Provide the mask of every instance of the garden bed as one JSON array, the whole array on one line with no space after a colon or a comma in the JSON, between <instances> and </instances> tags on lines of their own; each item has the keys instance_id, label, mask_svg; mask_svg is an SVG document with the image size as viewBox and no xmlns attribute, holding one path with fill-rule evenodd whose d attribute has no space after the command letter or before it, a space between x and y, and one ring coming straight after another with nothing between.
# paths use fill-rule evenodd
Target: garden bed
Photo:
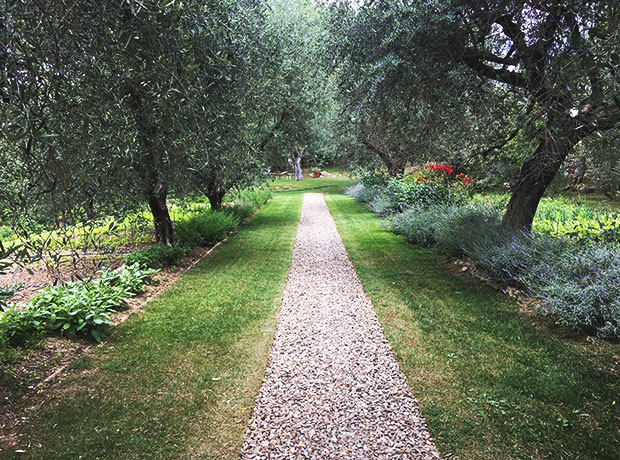
<instances>
[{"instance_id":1,"label":"garden bed","mask_svg":"<svg viewBox=\"0 0 620 460\"><path fill-rule=\"evenodd\" d=\"M552 197L544 200L539 207L531 230L512 231L503 227L501 223L505 195L471 197L473 179L461 173L455 175L450 166L430 164L413 175L392 178L380 171L361 171L359 183L348 191L356 200L367 203L374 213L385 218L385 224L395 233L402 235L411 243L426 247L433 246L452 258L466 256L475 262L477 268L505 290L520 289L530 298L539 300L530 302L540 314L582 333L610 339L620 339L620 215L610 210L602 210Z\"/></svg>"},{"instance_id":2,"label":"garden bed","mask_svg":"<svg viewBox=\"0 0 620 460\"><path fill-rule=\"evenodd\" d=\"M11 447L15 442L15 435L20 425L28 420L48 398L49 389L69 374L68 366L78 357L87 353L98 345L86 338L77 338L71 339L61 336L50 336L30 347L17 350L10 363L0 364L0 446ZM145 286L144 292L136 297L127 299L127 308L110 315L115 326L121 324L132 314L139 312L144 305L177 281L180 276L212 251L213 247L196 247L175 267L169 267L156 274L155 283ZM121 261L116 260L120 266ZM46 279L43 275L40 279Z\"/></svg>"}]
</instances>

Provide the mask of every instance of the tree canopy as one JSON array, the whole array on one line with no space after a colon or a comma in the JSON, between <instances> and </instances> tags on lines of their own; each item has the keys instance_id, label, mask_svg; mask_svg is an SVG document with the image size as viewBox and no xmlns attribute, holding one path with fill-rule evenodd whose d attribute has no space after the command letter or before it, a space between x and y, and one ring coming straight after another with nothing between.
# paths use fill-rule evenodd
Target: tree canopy
<instances>
[{"instance_id":1,"label":"tree canopy","mask_svg":"<svg viewBox=\"0 0 620 460\"><path fill-rule=\"evenodd\" d=\"M620 63L619 6L612 0L555 2L542 0L398 0L338 1L231 0L147 1L127 0L34 2L20 0L1 2L0 95L0 207L6 221L60 226L103 215L119 215L147 206L153 217L158 242L171 245L175 238L167 203L168 197L203 193L217 209L229 190L260 184L295 158L314 168L325 164L366 165L383 164L392 175L402 174L408 164L433 160L450 160L456 168L474 165L504 169L514 189L503 220L507 229L529 228L540 199L568 157L578 149L582 157L596 157L612 169L618 167L617 134L620 111L617 74Z\"/></svg>"}]
</instances>

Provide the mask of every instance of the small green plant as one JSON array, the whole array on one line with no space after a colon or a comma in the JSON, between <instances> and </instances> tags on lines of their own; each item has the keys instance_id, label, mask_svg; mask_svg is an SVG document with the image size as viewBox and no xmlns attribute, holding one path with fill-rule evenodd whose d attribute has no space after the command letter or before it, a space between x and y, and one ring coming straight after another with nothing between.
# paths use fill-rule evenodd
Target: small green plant
<instances>
[{"instance_id":1,"label":"small green plant","mask_svg":"<svg viewBox=\"0 0 620 460\"><path fill-rule=\"evenodd\" d=\"M177 244L169 246L158 244L138 249L129 254L125 259L125 263L129 266L137 265L142 269L161 269L170 266L177 265L187 254L188 250L185 245Z\"/></svg>"},{"instance_id":2,"label":"small green plant","mask_svg":"<svg viewBox=\"0 0 620 460\"><path fill-rule=\"evenodd\" d=\"M98 279L89 279L79 283L70 283L45 289L24 305L10 305L0 313L0 345L4 346L28 343L41 336L44 332L60 334L71 338L80 335L87 335L99 341L103 338L108 326L112 324L110 320L110 313L127 307L125 298L134 296L143 291L143 286L153 282L152 276L156 270L142 270L137 264L129 267L103 271Z\"/></svg>"},{"instance_id":3,"label":"small green plant","mask_svg":"<svg viewBox=\"0 0 620 460\"><path fill-rule=\"evenodd\" d=\"M43 324L35 310L31 309L20 309L15 305L8 305L0 314L0 348L19 345L33 342L42 336L44 332Z\"/></svg>"},{"instance_id":4,"label":"small green plant","mask_svg":"<svg viewBox=\"0 0 620 460\"><path fill-rule=\"evenodd\" d=\"M182 220L176 223L176 234L178 242L185 247L206 246L213 245L219 241L225 239L229 232L235 229L239 223L239 218L223 211L214 211L206 210L185 220Z\"/></svg>"},{"instance_id":5,"label":"small green plant","mask_svg":"<svg viewBox=\"0 0 620 460\"><path fill-rule=\"evenodd\" d=\"M23 286L23 283L18 283L16 284L11 284L4 286L0 286L0 311L7 307L8 303Z\"/></svg>"},{"instance_id":6,"label":"small green plant","mask_svg":"<svg viewBox=\"0 0 620 460\"><path fill-rule=\"evenodd\" d=\"M10 226L2 225L4 226L0 226L0 239L3 240L7 240L13 235L13 231L11 227Z\"/></svg>"},{"instance_id":7,"label":"small green plant","mask_svg":"<svg viewBox=\"0 0 620 460\"><path fill-rule=\"evenodd\" d=\"M382 188L386 186L390 177L386 170L380 169L365 169L358 169L353 173L357 178L358 182L362 185L366 187L377 187Z\"/></svg>"},{"instance_id":8,"label":"small green plant","mask_svg":"<svg viewBox=\"0 0 620 460\"><path fill-rule=\"evenodd\" d=\"M100 284L111 286L118 289L123 297L131 297L139 294L144 291L144 286L153 282L153 276L158 270L154 269L142 268L136 263L132 265L114 270L102 270L97 281Z\"/></svg>"}]
</instances>

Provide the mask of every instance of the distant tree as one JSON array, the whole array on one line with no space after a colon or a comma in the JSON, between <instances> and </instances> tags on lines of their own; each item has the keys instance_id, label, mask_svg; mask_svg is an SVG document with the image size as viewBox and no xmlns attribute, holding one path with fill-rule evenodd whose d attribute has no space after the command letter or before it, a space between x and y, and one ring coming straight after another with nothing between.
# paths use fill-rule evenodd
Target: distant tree
<instances>
[{"instance_id":1,"label":"distant tree","mask_svg":"<svg viewBox=\"0 0 620 460\"><path fill-rule=\"evenodd\" d=\"M470 78L446 62L437 62L422 49L412 49L406 45L417 27L395 2L369 2L360 10L346 1L332 6L331 51L339 77L339 95L344 121L341 130L346 137L355 136L349 149L351 158L358 163L372 165L379 161L391 175L403 174L407 164L432 159L458 158L473 149L482 132L487 133L491 127L497 128L497 117L491 119L486 112L468 109L494 92L489 86L484 92L470 90Z\"/></svg>"},{"instance_id":2,"label":"distant tree","mask_svg":"<svg viewBox=\"0 0 620 460\"><path fill-rule=\"evenodd\" d=\"M264 111L264 118L258 123L262 131L261 140L257 143L258 149L264 152L268 163L273 167L285 167L289 159L295 164L302 161L313 166L329 161L334 156L333 127L335 108L333 77L324 58L325 42L327 35L325 9L318 7L309 0L286 1L282 0L269 1L270 11L267 16L270 32L267 38L272 50L270 64L265 76L270 85L268 101Z\"/></svg>"}]
</instances>

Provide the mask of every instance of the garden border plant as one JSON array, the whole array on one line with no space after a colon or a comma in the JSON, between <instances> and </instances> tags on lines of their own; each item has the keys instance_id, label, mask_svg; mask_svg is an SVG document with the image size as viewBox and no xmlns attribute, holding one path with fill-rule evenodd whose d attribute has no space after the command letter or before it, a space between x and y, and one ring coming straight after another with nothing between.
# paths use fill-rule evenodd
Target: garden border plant
<instances>
[{"instance_id":1,"label":"garden border plant","mask_svg":"<svg viewBox=\"0 0 620 460\"><path fill-rule=\"evenodd\" d=\"M137 249L125 258L126 266L113 270L101 270L98 277L89 278L80 282L71 282L41 290L36 296L24 304L7 304L19 286L8 286L0 291L0 348L29 344L47 334L58 334L71 338L79 335L92 337L98 342L102 340L112 322L109 314L127 308L125 298L136 296L143 291L145 285L153 282L153 275L160 269L178 264L194 246L210 246L225 239L229 232L235 229L243 218L248 217L265 204L271 196L270 190L257 189L238 192L234 203L220 211L213 211L205 207L193 207L189 213L184 213L177 223L178 242L171 246L157 245Z\"/></svg>"},{"instance_id":2,"label":"garden border plant","mask_svg":"<svg viewBox=\"0 0 620 460\"><path fill-rule=\"evenodd\" d=\"M127 305L125 299L140 294L143 290L145 285L153 283L153 276L158 270L144 269L136 265L101 271L99 277L87 279L81 282L72 282L44 289L27 303L8 305L0 315L0 347L4 347L28 344L46 334L59 334L71 338L79 335L92 337L99 342L105 336L108 326L112 325L110 313L124 309Z\"/></svg>"},{"instance_id":3,"label":"garden border plant","mask_svg":"<svg viewBox=\"0 0 620 460\"><path fill-rule=\"evenodd\" d=\"M230 232L237 228L242 220L250 216L267 203L271 196L271 190L258 188L242 190L235 193L233 202L219 210L214 210L204 206L186 206L184 213L180 213L175 222L175 243L170 246L158 244L138 249L128 255L124 260L128 265L136 263L145 268L161 269L178 264L193 247L209 247L226 238Z\"/></svg>"},{"instance_id":4,"label":"garden border plant","mask_svg":"<svg viewBox=\"0 0 620 460\"><path fill-rule=\"evenodd\" d=\"M420 172L391 179L381 172L369 171L358 173L359 183L349 188L346 192L358 201L367 203L374 213L385 218L386 224L394 233L404 235L409 242L423 246L434 246L450 256L468 256L492 279L501 283L516 285L532 296L544 301L538 313L554 317L559 324L568 326L578 331L606 338L620 338L620 249L616 241L620 223L612 213L597 213L582 207L576 212L542 207L540 223L535 222L533 232L508 232L501 227L501 212L496 205L471 201L473 179L463 174L456 175L450 166L431 164ZM565 216L581 216L589 222L574 224L578 231L549 231L548 227L554 213L561 212ZM570 223L565 223L563 228L572 228ZM566 236L577 236L573 240Z\"/></svg>"}]
</instances>

